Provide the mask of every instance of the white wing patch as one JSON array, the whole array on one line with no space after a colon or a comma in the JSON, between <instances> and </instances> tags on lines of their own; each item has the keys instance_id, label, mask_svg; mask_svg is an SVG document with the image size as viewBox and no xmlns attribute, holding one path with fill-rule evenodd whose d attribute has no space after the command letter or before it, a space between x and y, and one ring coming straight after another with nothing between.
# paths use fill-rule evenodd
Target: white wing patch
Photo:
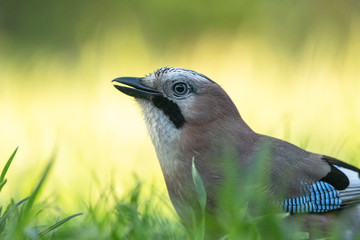
<instances>
[{"instance_id":1,"label":"white wing patch","mask_svg":"<svg viewBox=\"0 0 360 240\"><path fill-rule=\"evenodd\" d=\"M345 174L348 178L350 183L349 185L346 189L342 190L339 191L340 195L340 199L342 200L343 204L350 204L360 202L360 180L359 173L350 169L334 165L334 166Z\"/></svg>"},{"instance_id":2,"label":"white wing patch","mask_svg":"<svg viewBox=\"0 0 360 240\"><path fill-rule=\"evenodd\" d=\"M360 182L359 173L350 169L342 167L335 165L334 166L345 174L348 178L350 182L350 184L348 188L351 187L360 187Z\"/></svg>"}]
</instances>

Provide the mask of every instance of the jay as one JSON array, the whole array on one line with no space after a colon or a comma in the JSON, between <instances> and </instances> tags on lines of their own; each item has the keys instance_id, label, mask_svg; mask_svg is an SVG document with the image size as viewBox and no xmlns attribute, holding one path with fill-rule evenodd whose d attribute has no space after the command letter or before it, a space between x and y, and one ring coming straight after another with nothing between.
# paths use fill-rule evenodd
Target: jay
<instances>
[{"instance_id":1,"label":"jay","mask_svg":"<svg viewBox=\"0 0 360 240\"><path fill-rule=\"evenodd\" d=\"M282 210L293 215L303 213L315 216L321 223L328 224L330 216L336 215L341 210L351 207L355 207L360 201L360 169L329 156L309 152L285 141L256 133L245 122L240 115L235 105L225 91L214 81L202 74L188 69L164 67L147 76L141 78L131 77L122 77L114 79L115 87L124 94L134 97L141 108L147 128L156 152L163 174L171 201L179 216L185 221L189 220L189 208L196 208L196 192L192 178L192 161L194 157L196 167L203 182L207 195L206 208L211 211L216 208L218 190L225 182L224 170L226 162L221 159L226 155L240 172L249 169L256 153L265 143L269 148L267 163L267 169L269 176L269 183L262 188L266 193L270 201L276 202Z\"/></svg>"}]
</instances>

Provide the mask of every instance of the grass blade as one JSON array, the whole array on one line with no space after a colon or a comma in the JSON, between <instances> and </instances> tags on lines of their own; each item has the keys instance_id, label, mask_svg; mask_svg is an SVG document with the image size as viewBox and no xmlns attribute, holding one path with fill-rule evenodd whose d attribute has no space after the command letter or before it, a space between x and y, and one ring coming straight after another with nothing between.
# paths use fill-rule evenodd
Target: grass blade
<instances>
[{"instance_id":1,"label":"grass blade","mask_svg":"<svg viewBox=\"0 0 360 240\"><path fill-rule=\"evenodd\" d=\"M19 206L29 199L29 197L25 198L18 202L7 211L4 214L0 219L0 226L1 226L10 214Z\"/></svg>"},{"instance_id":2,"label":"grass blade","mask_svg":"<svg viewBox=\"0 0 360 240\"><path fill-rule=\"evenodd\" d=\"M202 240L206 239L205 238L205 213L206 203L207 197L205 188L202 180L200 175L197 170L194 161L194 156L192 159L192 174L193 180L196 190L201 209L201 215L200 222L198 222L198 220L195 216L194 211L193 214L193 220L195 231L193 232L194 234L193 239Z\"/></svg>"},{"instance_id":3,"label":"grass blade","mask_svg":"<svg viewBox=\"0 0 360 240\"><path fill-rule=\"evenodd\" d=\"M206 200L207 196L206 195L206 191L202 180L196 168L194 161L194 157L193 156L192 163L192 172L193 182L194 182L198 197L198 198L202 211L204 211L206 206Z\"/></svg>"},{"instance_id":4,"label":"grass blade","mask_svg":"<svg viewBox=\"0 0 360 240\"><path fill-rule=\"evenodd\" d=\"M45 169L39 182L33 192L29 198L29 200L26 205L24 211L26 213L30 210L33 205L35 201L37 196L38 196L43 185L47 177L48 176L53 164L54 160L54 158L52 158L49 162Z\"/></svg>"},{"instance_id":5,"label":"grass blade","mask_svg":"<svg viewBox=\"0 0 360 240\"><path fill-rule=\"evenodd\" d=\"M32 212L35 201L39 194L48 176L53 164L55 157L54 159L55 154L50 160L43 173L39 182L30 196L25 206L24 207L18 222L17 221L15 233L17 237L14 238L18 239L23 236L25 227L29 222L32 216Z\"/></svg>"},{"instance_id":6,"label":"grass blade","mask_svg":"<svg viewBox=\"0 0 360 240\"><path fill-rule=\"evenodd\" d=\"M0 192L1 190L6 183L7 183L7 179L5 179L1 182L0 183Z\"/></svg>"},{"instance_id":7,"label":"grass blade","mask_svg":"<svg viewBox=\"0 0 360 240\"><path fill-rule=\"evenodd\" d=\"M47 234L54 230L60 226L73 218L77 217L78 216L83 215L83 213L79 213L72 215L61 220L57 222L51 226L39 233L39 236L42 237Z\"/></svg>"},{"instance_id":8,"label":"grass blade","mask_svg":"<svg viewBox=\"0 0 360 240\"><path fill-rule=\"evenodd\" d=\"M17 147L12 154L8 160L2 171L0 178L0 193L3 187L6 183L7 182L5 178L7 172L12 162L12 161L14 158L17 152L18 148L19 147Z\"/></svg>"}]
</instances>

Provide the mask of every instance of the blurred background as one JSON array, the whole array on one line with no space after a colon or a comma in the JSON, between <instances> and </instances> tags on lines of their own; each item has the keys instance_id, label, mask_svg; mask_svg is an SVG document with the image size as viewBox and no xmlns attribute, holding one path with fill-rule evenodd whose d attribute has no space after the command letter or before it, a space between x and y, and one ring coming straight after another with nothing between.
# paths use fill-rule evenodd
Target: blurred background
<instances>
[{"instance_id":1,"label":"blurred background","mask_svg":"<svg viewBox=\"0 0 360 240\"><path fill-rule=\"evenodd\" d=\"M200 1L184 0L152 1L102 0L55 1L41 0L0 0L0 169L18 145L19 151L8 173L8 185L3 189L1 201L9 201L10 196L16 199L28 196L51 156L55 155L56 161L43 195L54 199L59 206L76 211L82 208L82 203L91 202L107 186L113 184L115 191L121 194L134 182L134 175L146 182L155 184L157 193L168 202L160 168L139 109L131 98L120 93L111 84L112 79L122 76L143 76L163 66L184 67L203 73L223 86L235 103L244 119L255 131L287 140L308 150L333 156L360 167L360 3L356 1L305 0L301 1L253 1L249 0L221 2L216 0Z\"/></svg>"}]
</instances>

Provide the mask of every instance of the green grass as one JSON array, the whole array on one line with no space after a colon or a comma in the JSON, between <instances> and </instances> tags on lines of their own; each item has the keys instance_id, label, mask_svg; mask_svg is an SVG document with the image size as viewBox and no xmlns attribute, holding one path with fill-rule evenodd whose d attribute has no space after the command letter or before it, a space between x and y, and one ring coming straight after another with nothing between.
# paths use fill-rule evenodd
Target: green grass
<instances>
[{"instance_id":1,"label":"green grass","mask_svg":"<svg viewBox=\"0 0 360 240\"><path fill-rule=\"evenodd\" d=\"M128 192L119 196L112 185L102 190L100 197L95 201L84 203L85 213L76 213L65 217L54 214L50 209L55 208L44 201L39 201L42 190L47 181L52 181L49 177L53 165L54 157L50 160L41 175L38 184L35 185L31 194L19 200L11 199L9 204L5 207L0 207L0 239L8 240L19 239L75 239L126 239L193 239L197 240L212 239L282 239L286 240L293 239L309 239L309 234L301 231L296 222L290 222L286 220L287 214L278 213L278 208L268 201L265 195L256 190L255 184L267 181L267 176L263 174L264 162L268 154L266 149L259 153L250 174L241 175L242 187L240 192L233 192L234 180L239 180L238 176L232 175L227 179L226 188L222 190L220 199L221 207L216 215L210 215L206 213L206 193L201 178L196 169L196 160L193 159L192 171L193 181L197 191L198 200L201 207L200 219L194 216L192 225L183 225L179 219L170 217L158 210L158 206L156 190L134 178L134 184ZM4 166L0 179L3 188L7 182L6 175L18 149L16 149ZM340 223L335 226L332 239L342 239ZM51 216L44 216L49 211Z\"/></svg>"},{"instance_id":2,"label":"green grass","mask_svg":"<svg viewBox=\"0 0 360 240\"><path fill-rule=\"evenodd\" d=\"M38 199L44 185L48 179L54 159L51 159L40 177L39 183L34 188L31 195L19 201L12 199L6 208L0 207L0 239L72 239L76 236L77 239L186 239L186 233L180 222L171 220L161 215L154 205L153 196L148 199L142 199L143 195L143 185L138 181L128 194L126 194L120 198L112 190L112 185L109 190L103 191L101 196L96 202L86 204L86 213L77 213L64 218L61 216L54 216L48 217L44 217L44 213L53 207L44 202L39 202ZM16 149L11 156L4 167L1 176L1 185L2 187L7 183L6 173L10 166L18 149Z\"/></svg>"},{"instance_id":3,"label":"green grass","mask_svg":"<svg viewBox=\"0 0 360 240\"><path fill-rule=\"evenodd\" d=\"M36 204L36 201L52 167L53 160L50 160L42 174L39 182L35 187L31 195L17 202L13 198L3 212L3 206L0 206L0 239L32 239L47 238L52 239L51 235L57 228L71 219L83 214L81 213L74 214L60 220L56 220L55 223L49 223L45 226L36 224L39 219L39 214L44 210L41 205ZM0 193L7 181L6 174L17 152L18 148L17 147L6 163L2 171L0 178Z\"/></svg>"}]
</instances>

